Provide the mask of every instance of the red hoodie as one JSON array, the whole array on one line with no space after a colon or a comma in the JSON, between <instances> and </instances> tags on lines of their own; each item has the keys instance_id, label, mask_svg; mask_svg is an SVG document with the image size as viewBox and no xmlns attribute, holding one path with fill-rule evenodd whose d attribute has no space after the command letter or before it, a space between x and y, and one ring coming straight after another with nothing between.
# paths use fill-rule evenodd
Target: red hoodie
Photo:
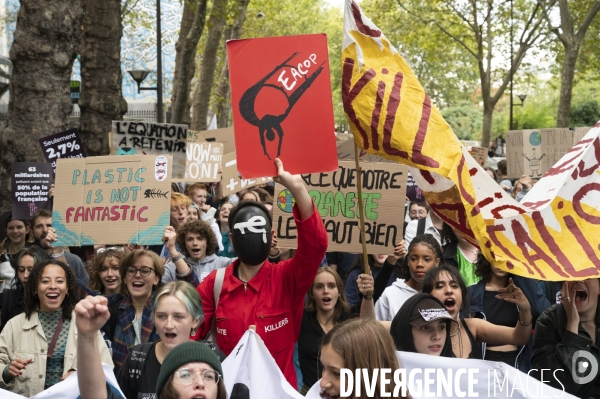
<instances>
[{"instance_id":1,"label":"red hoodie","mask_svg":"<svg viewBox=\"0 0 600 399\"><path fill-rule=\"evenodd\" d=\"M228 356L251 324L256 326L256 331L263 341L288 381L294 387L298 386L293 361L294 347L300 332L305 297L314 279L327 248L328 237L320 216L315 207L311 217L303 221L298 220L298 211L295 205L293 211L298 233L298 246L295 256L291 259L274 264L267 260L256 275L246 283L234 276L234 268L239 265L239 259L227 266L216 314L217 345ZM195 339L205 339L210 332L215 311L215 303L213 293L216 274L214 270L197 288L201 297L205 318Z\"/></svg>"}]
</instances>

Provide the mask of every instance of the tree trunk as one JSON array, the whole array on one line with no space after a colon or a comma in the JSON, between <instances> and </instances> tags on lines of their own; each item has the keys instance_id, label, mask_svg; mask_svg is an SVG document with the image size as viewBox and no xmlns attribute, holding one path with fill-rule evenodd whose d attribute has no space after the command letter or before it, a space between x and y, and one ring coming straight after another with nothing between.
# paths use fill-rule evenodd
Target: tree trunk
<instances>
[{"instance_id":1,"label":"tree trunk","mask_svg":"<svg viewBox=\"0 0 600 399\"><path fill-rule=\"evenodd\" d=\"M214 77L217 60L217 55L225 23L227 0L214 0L212 10L208 22L208 34L203 55L200 75L195 92L193 102L193 111L191 129L201 131L207 129L207 115L209 107L211 91L214 81Z\"/></svg>"},{"instance_id":2,"label":"tree trunk","mask_svg":"<svg viewBox=\"0 0 600 399\"><path fill-rule=\"evenodd\" d=\"M83 41L81 49L81 65L82 87L79 105L81 110L80 131L87 155L93 156L100 155L106 155L110 153L110 145L107 132L111 132L111 121L116 120L122 120L123 115L127 112L127 103L122 95L121 48L120 44L123 30L120 0L84 0L85 12L83 20Z\"/></svg>"},{"instance_id":3,"label":"tree trunk","mask_svg":"<svg viewBox=\"0 0 600 399\"><path fill-rule=\"evenodd\" d=\"M194 68L190 68L190 63L194 62L196 52L198 43L203 31L205 23L207 0L196 0L194 21L182 44L180 63L176 68L180 67L181 69L178 79L173 81L174 90L177 90L177 96L172 105L171 123L182 123L185 115L189 119L189 102L191 81L194 75Z\"/></svg>"},{"instance_id":4,"label":"tree trunk","mask_svg":"<svg viewBox=\"0 0 600 399\"><path fill-rule=\"evenodd\" d=\"M483 118L483 122L481 143L481 147L487 148L489 146L491 133L492 123L495 104L491 105L484 102Z\"/></svg>"},{"instance_id":5,"label":"tree trunk","mask_svg":"<svg viewBox=\"0 0 600 399\"><path fill-rule=\"evenodd\" d=\"M216 94L216 98L215 112L217 116L217 126L220 128L227 127L229 122L229 117L231 108L229 98L229 72L227 59L225 59L220 78L220 82L217 88ZM233 39L237 39L241 36L242 28L246 18L246 11L250 0L239 0L239 12L235 19L233 24L226 29L225 37L225 41ZM225 57L227 57L226 52L225 50Z\"/></svg>"},{"instance_id":6,"label":"tree trunk","mask_svg":"<svg viewBox=\"0 0 600 399\"><path fill-rule=\"evenodd\" d=\"M0 131L0 188L0 209L10 209L11 198L10 189L10 177L11 163L29 161L33 162L44 160L38 139L51 134L66 130L72 108L70 93L70 81L73 63L80 45L83 10L83 0L21 0L10 58L13 64L13 72L10 84L10 98L5 126Z\"/></svg>"},{"instance_id":7,"label":"tree trunk","mask_svg":"<svg viewBox=\"0 0 600 399\"><path fill-rule=\"evenodd\" d=\"M195 16L193 0L185 0L180 27L179 36L175 46L176 52L175 68L173 82L179 81L182 69L181 58L182 60L182 51L185 39L191 29ZM188 101L185 105L184 115L182 121L182 123L189 125L191 123L190 114L190 102ZM175 85L173 88L171 100L171 106L175 104L178 94L177 86ZM190 70L193 77L195 71L195 60L193 57L187 66Z\"/></svg>"},{"instance_id":8,"label":"tree trunk","mask_svg":"<svg viewBox=\"0 0 600 399\"><path fill-rule=\"evenodd\" d=\"M557 128L565 127L569 127L570 112L571 106L572 93L575 70L576 63L580 47L579 46L565 47L565 51L561 74L561 80L560 95L557 116Z\"/></svg>"}]
</instances>

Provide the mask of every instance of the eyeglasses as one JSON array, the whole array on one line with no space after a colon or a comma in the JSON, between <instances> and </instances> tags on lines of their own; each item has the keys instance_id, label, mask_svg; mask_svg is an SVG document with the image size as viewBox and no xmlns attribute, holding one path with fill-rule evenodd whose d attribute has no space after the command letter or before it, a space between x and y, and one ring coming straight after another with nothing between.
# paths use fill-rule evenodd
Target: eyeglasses
<instances>
[{"instance_id":1,"label":"eyeglasses","mask_svg":"<svg viewBox=\"0 0 600 399\"><path fill-rule=\"evenodd\" d=\"M144 266L138 269L138 268L132 266L127 268L126 273L127 275L134 276L136 275L139 270L141 277L145 277L149 276L152 272L155 272L155 270L149 267Z\"/></svg>"},{"instance_id":2,"label":"eyeglasses","mask_svg":"<svg viewBox=\"0 0 600 399\"><path fill-rule=\"evenodd\" d=\"M189 369L185 368L176 372L177 377L182 385L187 386L191 385L195 380L197 373L201 376L202 381L208 386L213 386L218 384L220 377L219 373L213 370L197 371L193 371Z\"/></svg>"}]
</instances>

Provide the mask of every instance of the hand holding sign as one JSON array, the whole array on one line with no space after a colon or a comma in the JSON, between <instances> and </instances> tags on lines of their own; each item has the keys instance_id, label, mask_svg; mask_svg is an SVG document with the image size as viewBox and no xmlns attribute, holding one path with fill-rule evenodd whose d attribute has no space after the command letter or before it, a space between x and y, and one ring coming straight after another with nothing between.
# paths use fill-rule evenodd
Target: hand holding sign
<instances>
[{"instance_id":1,"label":"hand holding sign","mask_svg":"<svg viewBox=\"0 0 600 399\"><path fill-rule=\"evenodd\" d=\"M274 177L274 181L282 185L288 189L294 199L300 213L301 220L306 220L313 214L313 204L305 185L300 175L293 175L286 171L281 160L278 157L275 161L278 171L278 176Z\"/></svg>"}]
</instances>

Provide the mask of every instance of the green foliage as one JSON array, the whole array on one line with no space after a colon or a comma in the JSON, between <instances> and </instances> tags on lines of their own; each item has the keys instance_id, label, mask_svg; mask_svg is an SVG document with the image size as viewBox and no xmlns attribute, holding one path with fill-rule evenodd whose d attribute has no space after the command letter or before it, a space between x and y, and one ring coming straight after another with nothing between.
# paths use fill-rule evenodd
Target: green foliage
<instances>
[{"instance_id":1,"label":"green foliage","mask_svg":"<svg viewBox=\"0 0 600 399\"><path fill-rule=\"evenodd\" d=\"M600 106L596 100L588 100L583 102L577 103L572 105L570 112L570 127L574 127L591 126L595 125L600 119Z\"/></svg>"},{"instance_id":2,"label":"green foliage","mask_svg":"<svg viewBox=\"0 0 600 399\"><path fill-rule=\"evenodd\" d=\"M483 124L482 117L482 109L467 101L462 101L455 106L444 109L441 113L459 139L464 140L472 140L480 138Z\"/></svg>"}]
</instances>

